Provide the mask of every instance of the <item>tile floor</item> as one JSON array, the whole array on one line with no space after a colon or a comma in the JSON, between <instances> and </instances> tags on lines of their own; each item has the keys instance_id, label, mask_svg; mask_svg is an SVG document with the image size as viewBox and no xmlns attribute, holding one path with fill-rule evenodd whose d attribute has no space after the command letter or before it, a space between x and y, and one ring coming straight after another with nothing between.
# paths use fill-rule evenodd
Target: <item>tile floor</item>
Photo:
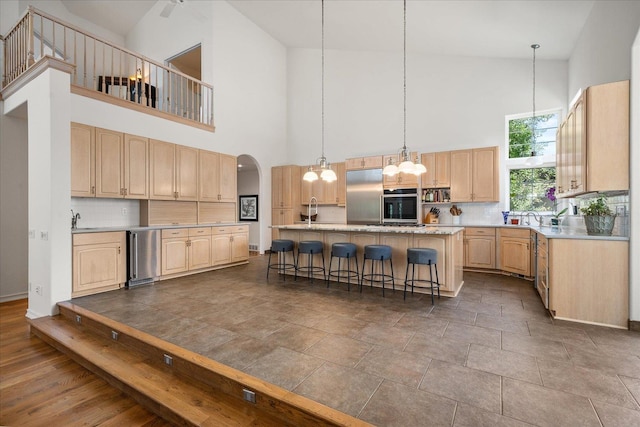
<instances>
[{"instance_id":1,"label":"tile floor","mask_svg":"<svg viewBox=\"0 0 640 427\"><path fill-rule=\"evenodd\" d=\"M465 273L465 284L458 298L442 298L432 307L429 297L416 294L404 301L400 290L382 299L381 289L365 287L362 294L334 281L328 290L323 282L289 278L285 281L272 272L268 283L265 278L267 257L251 257L250 264L134 288L74 299L75 303L379 426L522 426L640 426L640 333L551 320L530 282L500 275Z\"/></svg>"}]
</instances>

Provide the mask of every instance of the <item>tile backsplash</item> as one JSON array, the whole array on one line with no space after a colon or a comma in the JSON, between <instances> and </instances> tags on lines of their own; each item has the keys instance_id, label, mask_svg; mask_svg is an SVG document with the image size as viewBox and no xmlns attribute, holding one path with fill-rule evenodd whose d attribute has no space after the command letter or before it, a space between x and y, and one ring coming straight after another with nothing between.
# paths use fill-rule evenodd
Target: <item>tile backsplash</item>
<instances>
[{"instance_id":1,"label":"tile backsplash","mask_svg":"<svg viewBox=\"0 0 640 427\"><path fill-rule=\"evenodd\" d=\"M138 200L116 199L90 198L81 198L71 197L71 208L75 213L79 213L78 228L109 227L121 227L138 226L140 222L140 204Z\"/></svg>"}]
</instances>

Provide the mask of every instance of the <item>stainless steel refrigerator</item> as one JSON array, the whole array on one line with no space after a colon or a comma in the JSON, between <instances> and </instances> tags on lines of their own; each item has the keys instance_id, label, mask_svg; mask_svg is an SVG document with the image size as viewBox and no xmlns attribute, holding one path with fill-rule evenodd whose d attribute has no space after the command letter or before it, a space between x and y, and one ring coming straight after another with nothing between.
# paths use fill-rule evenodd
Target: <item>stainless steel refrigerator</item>
<instances>
[{"instance_id":1,"label":"stainless steel refrigerator","mask_svg":"<svg viewBox=\"0 0 640 427\"><path fill-rule=\"evenodd\" d=\"M127 232L128 236L128 243L127 247L128 255L128 266L127 270L128 274L127 287L154 282L160 275L160 258L161 254L160 249L160 230L131 230Z\"/></svg>"},{"instance_id":2,"label":"stainless steel refrigerator","mask_svg":"<svg viewBox=\"0 0 640 427\"><path fill-rule=\"evenodd\" d=\"M371 169L367 170L346 171L346 198L347 224L378 224L382 222L381 199L383 192L383 182L382 169Z\"/></svg>"}]
</instances>

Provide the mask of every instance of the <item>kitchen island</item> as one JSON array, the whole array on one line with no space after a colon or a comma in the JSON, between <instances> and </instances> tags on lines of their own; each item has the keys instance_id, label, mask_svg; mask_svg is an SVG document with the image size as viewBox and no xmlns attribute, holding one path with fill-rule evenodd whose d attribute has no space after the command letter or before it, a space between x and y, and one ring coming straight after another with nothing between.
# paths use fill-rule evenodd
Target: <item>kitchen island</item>
<instances>
[{"instance_id":1,"label":"kitchen island","mask_svg":"<svg viewBox=\"0 0 640 427\"><path fill-rule=\"evenodd\" d=\"M407 261L407 248L432 248L438 251L438 271L442 296L453 297L457 295L463 284L463 227L413 226L380 226L333 224L309 224L280 225L271 227L279 230L279 238L295 241L297 251L297 243L304 240L317 240L323 242L326 267L328 273L332 243L348 242L356 244L359 267L361 272L364 246L379 244L391 246L396 289L403 290ZM424 279L429 277L428 266L416 266L416 279ZM322 265L322 258L318 254L314 261L314 265ZM429 289L416 287L414 292L429 293ZM302 257L299 265L306 265L307 257ZM288 252L286 262L294 262ZM314 277L321 278L321 273Z\"/></svg>"}]
</instances>

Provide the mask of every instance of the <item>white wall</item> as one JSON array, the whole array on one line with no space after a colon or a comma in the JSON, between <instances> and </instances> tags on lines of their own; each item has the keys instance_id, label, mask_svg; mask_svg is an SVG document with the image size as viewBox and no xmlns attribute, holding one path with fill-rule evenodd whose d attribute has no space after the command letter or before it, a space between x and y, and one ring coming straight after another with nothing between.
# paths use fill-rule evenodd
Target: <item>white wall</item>
<instances>
[{"instance_id":1,"label":"white wall","mask_svg":"<svg viewBox=\"0 0 640 427\"><path fill-rule=\"evenodd\" d=\"M438 151L504 144L504 115L529 112L532 108L532 65L530 60L513 60L463 57L430 56L410 52L407 57L407 147L418 152ZM395 153L403 144L403 92L402 53L338 51L325 51L325 154L330 162L363 155ZM289 161L299 164L309 164L321 155L321 93L320 50L290 49L288 61L288 135L290 150ZM562 108L567 104L566 61L537 61L536 110Z\"/></svg>"},{"instance_id":2,"label":"white wall","mask_svg":"<svg viewBox=\"0 0 640 427\"><path fill-rule=\"evenodd\" d=\"M631 47L640 24L640 2L634 1L597 1L594 5L569 60L568 89L568 100L572 99L579 89L598 84L630 79L631 75Z\"/></svg>"},{"instance_id":3,"label":"white wall","mask_svg":"<svg viewBox=\"0 0 640 427\"><path fill-rule=\"evenodd\" d=\"M27 167L27 132L26 105L22 106L20 114L25 118L7 116L3 114L4 103L0 101L0 243L0 302L23 298L27 297L28 287L28 248L27 239L28 231L27 200L28 184Z\"/></svg>"}]
</instances>

